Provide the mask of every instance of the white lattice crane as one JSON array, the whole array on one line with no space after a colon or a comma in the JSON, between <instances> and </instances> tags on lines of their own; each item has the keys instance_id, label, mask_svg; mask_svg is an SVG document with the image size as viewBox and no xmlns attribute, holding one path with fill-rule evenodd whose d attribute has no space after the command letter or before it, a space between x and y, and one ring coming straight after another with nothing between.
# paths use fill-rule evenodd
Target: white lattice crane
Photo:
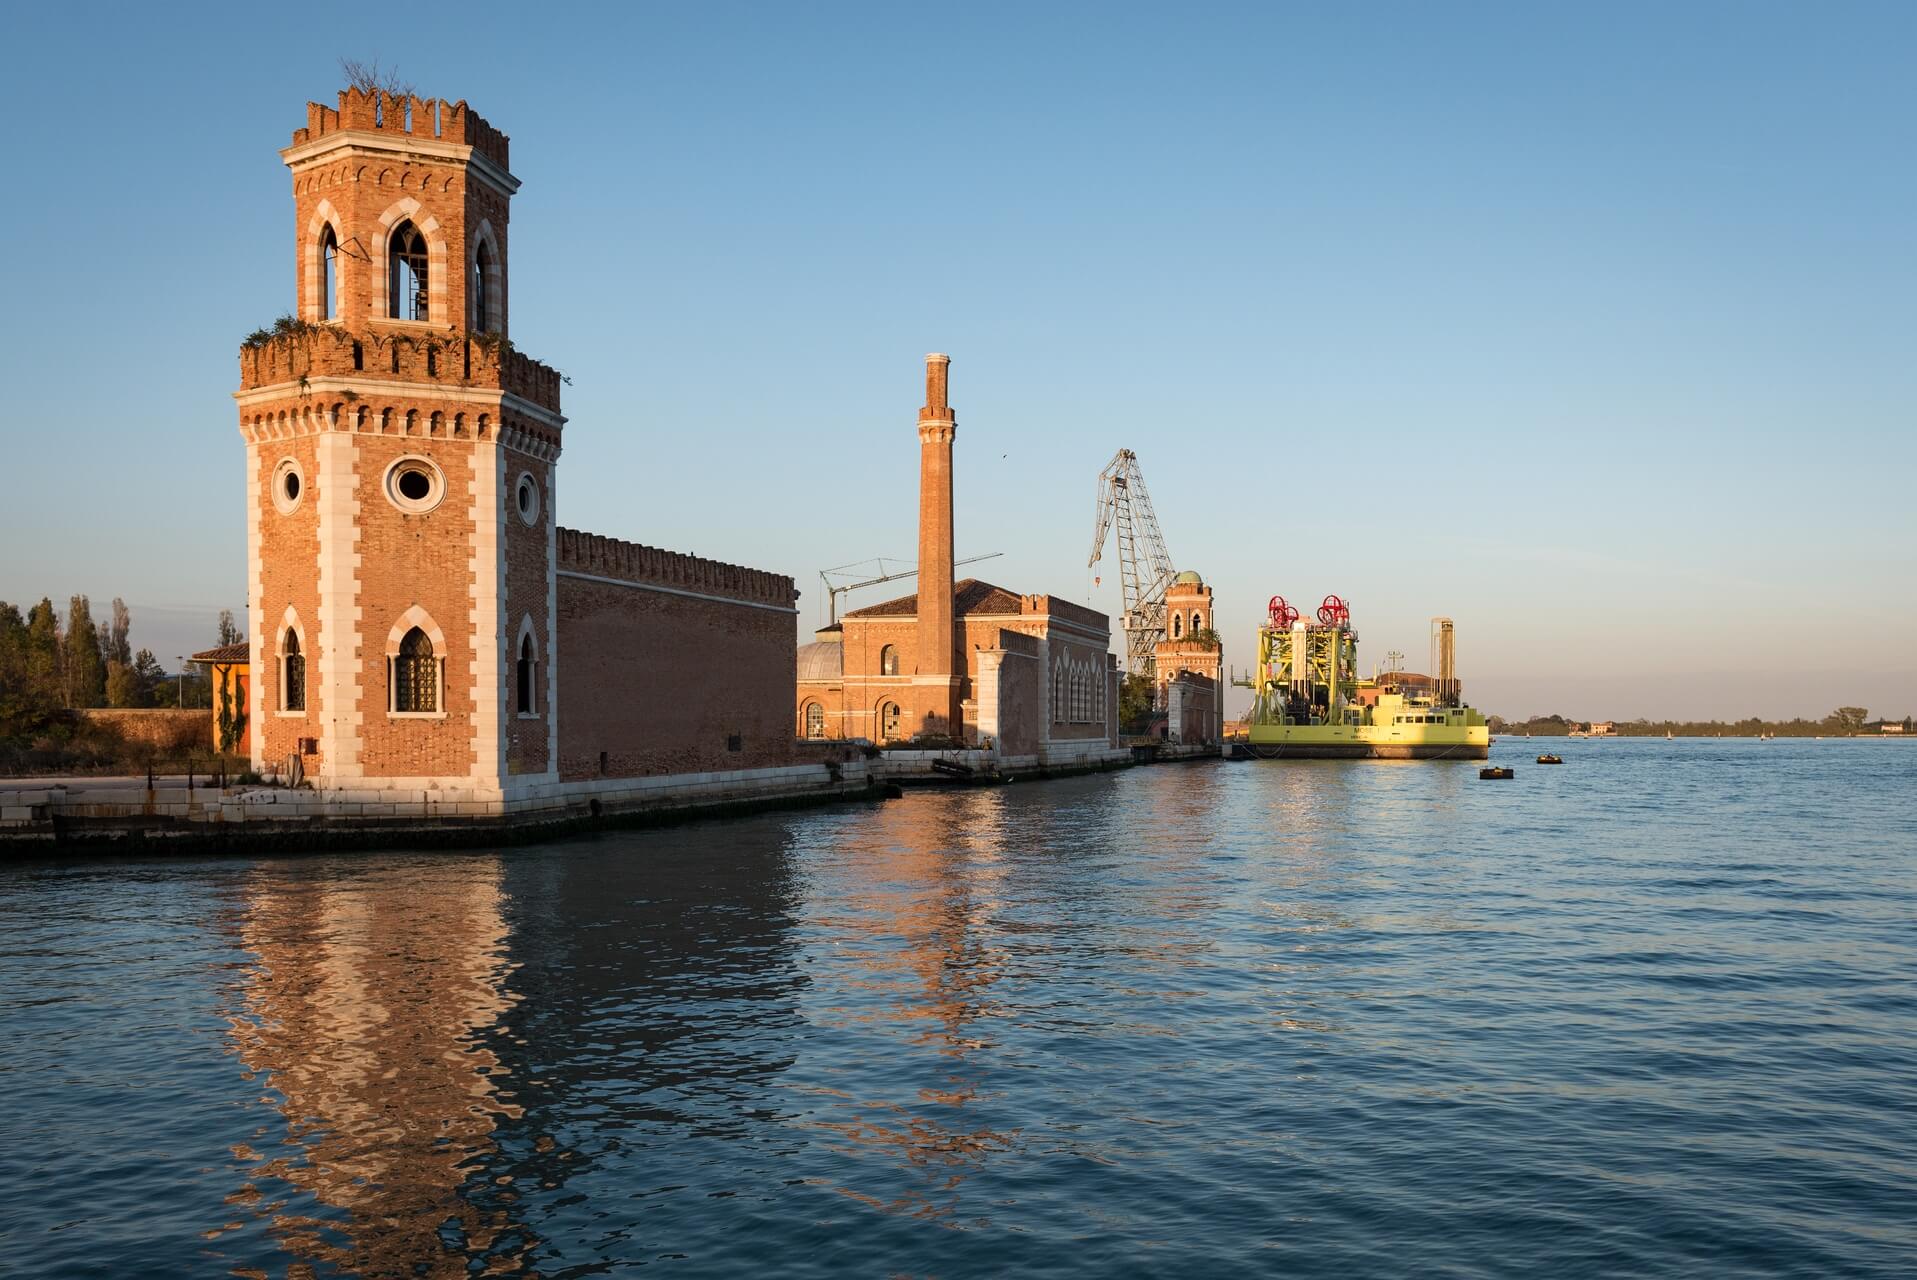
<instances>
[{"instance_id":1,"label":"white lattice crane","mask_svg":"<svg viewBox=\"0 0 1917 1280\"><path fill-rule=\"evenodd\" d=\"M1151 676L1154 672L1154 648L1166 633L1166 594L1175 571L1153 511L1135 453L1122 448L1099 475L1093 544L1088 567L1099 563L1108 532L1116 529L1123 611L1121 625L1126 634L1127 673Z\"/></svg>"}]
</instances>

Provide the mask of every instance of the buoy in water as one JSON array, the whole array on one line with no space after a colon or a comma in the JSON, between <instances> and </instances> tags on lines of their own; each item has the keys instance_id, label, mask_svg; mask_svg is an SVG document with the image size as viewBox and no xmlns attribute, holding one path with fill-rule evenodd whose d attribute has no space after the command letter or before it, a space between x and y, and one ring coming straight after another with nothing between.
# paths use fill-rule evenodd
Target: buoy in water
<instances>
[{"instance_id":1,"label":"buoy in water","mask_svg":"<svg viewBox=\"0 0 1917 1280\"><path fill-rule=\"evenodd\" d=\"M1506 780L1514 778L1514 770L1504 767L1487 767L1480 770L1480 780Z\"/></svg>"},{"instance_id":2,"label":"buoy in water","mask_svg":"<svg viewBox=\"0 0 1917 1280\"><path fill-rule=\"evenodd\" d=\"M1537 757L1537 763L1548 765L1559 765L1564 762L1560 756L1553 754L1545 754Z\"/></svg>"}]
</instances>

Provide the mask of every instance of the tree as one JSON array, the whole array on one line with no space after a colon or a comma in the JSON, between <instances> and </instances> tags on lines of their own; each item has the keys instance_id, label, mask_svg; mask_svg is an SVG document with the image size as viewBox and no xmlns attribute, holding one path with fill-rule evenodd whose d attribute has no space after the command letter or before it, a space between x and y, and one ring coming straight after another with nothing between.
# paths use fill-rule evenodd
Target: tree
<instances>
[{"instance_id":1,"label":"tree","mask_svg":"<svg viewBox=\"0 0 1917 1280\"><path fill-rule=\"evenodd\" d=\"M1119 701L1119 719L1121 732L1135 733L1143 731L1144 722L1148 720L1151 713L1153 688L1151 679L1143 674L1128 674L1122 677Z\"/></svg>"},{"instance_id":2,"label":"tree","mask_svg":"<svg viewBox=\"0 0 1917 1280\"><path fill-rule=\"evenodd\" d=\"M67 705L77 708L99 707L105 703L105 665L101 656L101 643L98 630L91 617L88 599L83 594L71 597L63 654L66 679Z\"/></svg>"},{"instance_id":3,"label":"tree","mask_svg":"<svg viewBox=\"0 0 1917 1280\"><path fill-rule=\"evenodd\" d=\"M106 697L108 706L116 708L137 708L145 705L145 688L132 667L114 660L107 665L106 678Z\"/></svg>"},{"instance_id":4,"label":"tree","mask_svg":"<svg viewBox=\"0 0 1917 1280\"><path fill-rule=\"evenodd\" d=\"M0 600L0 738L11 736L20 731L18 726L31 706L29 687L27 653L28 633L25 621L17 607Z\"/></svg>"},{"instance_id":5,"label":"tree","mask_svg":"<svg viewBox=\"0 0 1917 1280\"><path fill-rule=\"evenodd\" d=\"M1826 719L1826 725L1838 734L1854 734L1861 729L1868 716L1867 709L1862 707L1839 707Z\"/></svg>"},{"instance_id":6,"label":"tree","mask_svg":"<svg viewBox=\"0 0 1917 1280\"><path fill-rule=\"evenodd\" d=\"M130 623L130 612L122 599L116 596L111 603L111 622L102 639L102 655L109 667L115 663L130 668L133 662L133 654L129 643Z\"/></svg>"},{"instance_id":7,"label":"tree","mask_svg":"<svg viewBox=\"0 0 1917 1280\"><path fill-rule=\"evenodd\" d=\"M223 646L239 643L245 639L244 633L238 630L231 610L224 609L220 611L218 622L218 645Z\"/></svg>"},{"instance_id":8,"label":"tree","mask_svg":"<svg viewBox=\"0 0 1917 1280\"><path fill-rule=\"evenodd\" d=\"M61 642L58 626L58 618L50 599L44 598L29 611L27 619L26 652L27 695L33 700L36 715L42 715L63 704L61 681Z\"/></svg>"},{"instance_id":9,"label":"tree","mask_svg":"<svg viewBox=\"0 0 1917 1280\"><path fill-rule=\"evenodd\" d=\"M377 58L365 63L356 59L340 58L339 67L349 86L369 94L387 94L408 98L418 96L414 82L402 80L396 68L381 66Z\"/></svg>"},{"instance_id":10,"label":"tree","mask_svg":"<svg viewBox=\"0 0 1917 1280\"><path fill-rule=\"evenodd\" d=\"M166 679L166 673L150 650L143 647L133 659L133 670L143 684L150 692L152 688Z\"/></svg>"}]
</instances>

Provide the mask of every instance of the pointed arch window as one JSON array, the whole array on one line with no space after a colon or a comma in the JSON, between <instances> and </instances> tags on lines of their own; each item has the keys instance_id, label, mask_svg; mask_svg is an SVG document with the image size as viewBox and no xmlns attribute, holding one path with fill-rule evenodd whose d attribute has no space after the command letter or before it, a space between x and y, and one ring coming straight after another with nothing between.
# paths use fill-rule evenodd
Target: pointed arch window
<instances>
[{"instance_id":1,"label":"pointed arch window","mask_svg":"<svg viewBox=\"0 0 1917 1280\"><path fill-rule=\"evenodd\" d=\"M305 711L305 664L298 637L294 629L289 626L284 635L282 649L283 672L282 677L282 709L288 711Z\"/></svg>"},{"instance_id":2,"label":"pointed arch window","mask_svg":"<svg viewBox=\"0 0 1917 1280\"><path fill-rule=\"evenodd\" d=\"M532 637L528 634L522 638L516 665L516 709L519 714L530 715L535 713L535 691L534 676L536 664Z\"/></svg>"},{"instance_id":3,"label":"pointed arch window","mask_svg":"<svg viewBox=\"0 0 1917 1280\"><path fill-rule=\"evenodd\" d=\"M1182 615L1173 614L1172 623L1172 637L1174 640L1182 638L1183 630L1183 620Z\"/></svg>"},{"instance_id":4,"label":"pointed arch window","mask_svg":"<svg viewBox=\"0 0 1917 1280\"><path fill-rule=\"evenodd\" d=\"M471 328L476 332L486 332L493 327L489 322L490 309L489 288L489 279L493 271L492 253L486 241L480 240L475 253L471 287L472 305Z\"/></svg>"},{"instance_id":5,"label":"pointed arch window","mask_svg":"<svg viewBox=\"0 0 1917 1280\"><path fill-rule=\"evenodd\" d=\"M426 240L415 224L409 220L401 223L394 229L389 244L389 313L393 318L424 321L429 319L428 276L428 252Z\"/></svg>"},{"instance_id":6,"label":"pointed arch window","mask_svg":"<svg viewBox=\"0 0 1917 1280\"><path fill-rule=\"evenodd\" d=\"M392 663L392 710L404 713L431 713L438 711L438 665L431 640L419 627L413 627L402 639Z\"/></svg>"},{"instance_id":7,"label":"pointed arch window","mask_svg":"<svg viewBox=\"0 0 1917 1280\"><path fill-rule=\"evenodd\" d=\"M320 266L318 312L321 320L333 320L338 318L338 288L339 248L337 236L329 223L322 231L320 246Z\"/></svg>"}]
</instances>

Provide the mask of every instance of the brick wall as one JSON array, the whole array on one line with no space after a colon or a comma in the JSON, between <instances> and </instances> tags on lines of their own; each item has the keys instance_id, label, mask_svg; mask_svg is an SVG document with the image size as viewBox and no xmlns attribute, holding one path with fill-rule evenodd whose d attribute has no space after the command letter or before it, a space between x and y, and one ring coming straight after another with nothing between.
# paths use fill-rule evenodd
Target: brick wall
<instances>
[{"instance_id":1,"label":"brick wall","mask_svg":"<svg viewBox=\"0 0 1917 1280\"><path fill-rule=\"evenodd\" d=\"M561 672L559 699L560 771L563 779L721 771L786 765L795 759L791 716L796 665L791 613L561 575L558 585Z\"/></svg>"},{"instance_id":2,"label":"brick wall","mask_svg":"<svg viewBox=\"0 0 1917 1280\"><path fill-rule=\"evenodd\" d=\"M470 777L479 766L472 749L473 665L472 603L476 587L472 570L473 525L469 499L475 475L475 452L472 443L386 437L356 437L355 483L359 501L358 611L360 629L358 663L363 772L368 777ZM388 647L393 629L414 606L425 611L442 635L433 645L443 671L441 709L433 719L398 716L389 711ZM437 507L423 515L398 510L385 496L384 478L388 465L407 455L425 456L441 467L445 495Z\"/></svg>"},{"instance_id":3,"label":"brick wall","mask_svg":"<svg viewBox=\"0 0 1917 1280\"><path fill-rule=\"evenodd\" d=\"M151 746L163 752L197 752L207 755L212 749L212 712L202 709L81 709L73 714L92 724L109 728L128 743Z\"/></svg>"}]
</instances>

